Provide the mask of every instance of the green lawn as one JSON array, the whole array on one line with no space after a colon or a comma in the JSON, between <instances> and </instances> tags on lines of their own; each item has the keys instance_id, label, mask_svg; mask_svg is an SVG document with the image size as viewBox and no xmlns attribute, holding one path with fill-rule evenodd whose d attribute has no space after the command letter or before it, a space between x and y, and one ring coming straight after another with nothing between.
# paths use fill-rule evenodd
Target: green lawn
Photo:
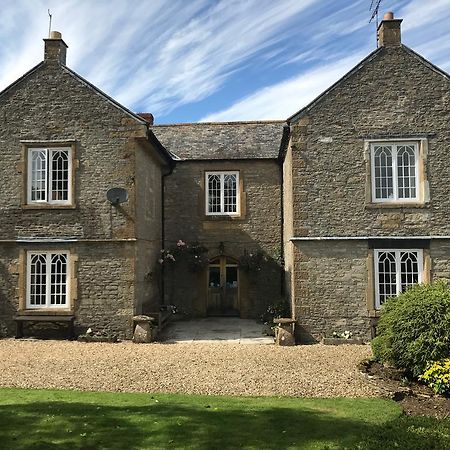
<instances>
[{"instance_id":1,"label":"green lawn","mask_svg":"<svg viewBox=\"0 0 450 450\"><path fill-rule=\"evenodd\" d=\"M236 448L273 449L297 448L306 449L333 449L337 448L356 449L448 449L450 441L450 420L440 422L432 419L404 417L395 402L378 399L314 399L296 398L196 396L157 394L97 393L63 391L0 389L0 449L32 449L115 449L126 450L151 448L218 449Z\"/></svg>"}]
</instances>

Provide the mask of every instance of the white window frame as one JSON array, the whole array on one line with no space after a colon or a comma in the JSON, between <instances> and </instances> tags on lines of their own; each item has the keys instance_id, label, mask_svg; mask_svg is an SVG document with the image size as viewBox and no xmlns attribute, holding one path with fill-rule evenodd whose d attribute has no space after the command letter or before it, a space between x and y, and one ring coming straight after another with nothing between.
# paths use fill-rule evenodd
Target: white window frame
<instances>
[{"instance_id":1,"label":"white window frame","mask_svg":"<svg viewBox=\"0 0 450 450\"><path fill-rule=\"evenodd\" d=\"M420 199L420 188L421 190L419 175L419 152L420 146L418 141L402 140L397 140L393 141L376 141L370 142L371 179L371 187L372 203L417 203ZM376 198L375 167L375 146L392 146L392 166L393 188L393 198ZM416 193L415 197L407 198L400 198L398 194L398 166L397 155L399 146L413 146L415 154L415 174L414 172Z\"/></svg>"},{"instance_id":2,"label":"white window frame","mask_svg":"<svg viewBox=\"0 0 450 450\"><path fill-rule=\"evenodd\" d=\"M27 204L31 205L35 204L40 205L72 205L72 160L73 156L71 147L29 147L27 154ZM67 200L51 200L52 172L51 167L52 155L59 151L66 151L68 156L68 196ZM46 153L46 173L45 200L32 200L32 153L38 151Z\"/></svg>"},{"instance_id":3,"label":"white window frame","mask_svg":"<svg viewBox=\"0 0 450 450\"><path fill-rule=\"evenodd\" d=\"M379 287L379 268L378 264L379 260L379 254L387 252L395 254L396 278L396 295L398 295L402 292L401 287L401 253L415 252L417 253L418 275L418 280L417 284L422 283L424 278L423 275L424 266L423 259L423 250L415 248L416 249L401 249L386 248L382 249L374 249L374 267L375 301L375 309L380 309L381 307Z\"/></svg>"},{"instance_id":4,"label":"white window frame","mask_svg":"<svg viewBox=\"0 0 450 450\"><path fill-rule=\"evenodd\" d=\"M27 252L26 279L26 309L70 309L70 292L71 286L70 282L71 276L71 260L69 251L61 251L57 250L51 251L32 250ZM31 260L34 255L45 255L46 261L46 298L45 305L31 305ZM48 269L51 267L51 257L55 255L64 255L66 258L66 287L65 304L57 305L51 305L51 270Z\"/></svg>"},{"instance_id":5,"label":"white window frame","mask_svg":"<svg viewBox=\"0 0 450 450\"><path fill-rule=\"evenodd\" d=\"M206 215L211 216L240 216L240 184L239 171L210 171L205 173L205 211ZM224 186L224 179L225 175L234 175L236 178L236 212L224 212L225 207L224 196L225 191ZM216 175L220 176L221 183L220 198L220 212L209 212L209 175Z\"/></svg>"}]
</instances>

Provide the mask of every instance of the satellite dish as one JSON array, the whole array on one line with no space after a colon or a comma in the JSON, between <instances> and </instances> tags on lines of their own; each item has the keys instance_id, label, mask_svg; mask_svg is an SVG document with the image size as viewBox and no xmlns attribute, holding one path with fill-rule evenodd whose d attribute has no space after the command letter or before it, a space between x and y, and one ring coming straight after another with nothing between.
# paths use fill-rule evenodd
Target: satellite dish
<instances>
[{"instance_id":1,"label":"satellite dish","mask_svg":"<svg viewBox=\"0 0 450 450\"><path fill-rule=\"evenodd\" d=\"M125 202L128 201L128 193L126 189L122 188L112 188L108 190L106 195L109 202L113 205L117 205Z\"/></svg>"}]
</instances>

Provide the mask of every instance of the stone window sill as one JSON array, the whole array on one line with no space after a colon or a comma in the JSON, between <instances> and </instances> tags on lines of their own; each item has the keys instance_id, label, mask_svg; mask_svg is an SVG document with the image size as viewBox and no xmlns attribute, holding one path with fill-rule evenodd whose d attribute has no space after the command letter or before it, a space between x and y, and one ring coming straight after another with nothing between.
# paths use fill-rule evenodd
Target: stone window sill
<instances>
[{"instance_id":1,"label":"stone window sill","mask_svg":"<svg viewBox=\"0 0 450 450\"><path fill-rule=\"evenodd\" d=\"M203 218L204 221L219 222L227 222L244 220L246 218L240 215L233 216L223 215L205 215Z\"/></svg>"},{"instance_id":2,"label":"stone window sill","mask_svg":"<svg viewBox=\"0 0 450 450\"><path fill-rule=\"evenodd\" d=\"M72 316L75 312L71 309L56 309L46 308L44 309L22 309L17 312L18 317L22 315L31 316Z\"/></svg>"},{"instance_id":3,"label":"stone window sill","mask_svg":"<svg viewBox=\"0 0 450 450\"><path fill-rule=\"evenodd\" d=\"M77 208L77 206L72 204L66 205L54 205L50 204L38 205L28 204L24 204L20 207L25 210L73 210Z\"/></svg>"},{"instance_id":4,"label":"stone window sill","mask_svg":"<svg viewBox=\"0 0 450 450\"><path fill-rule=\"evenodd\" d=\"M422 209L428 208L430 207L429 203L397 203L391 202L393 203L366 203L365 205L365 209L409 209L407 208Z\"/></svg>"}]
</instances>

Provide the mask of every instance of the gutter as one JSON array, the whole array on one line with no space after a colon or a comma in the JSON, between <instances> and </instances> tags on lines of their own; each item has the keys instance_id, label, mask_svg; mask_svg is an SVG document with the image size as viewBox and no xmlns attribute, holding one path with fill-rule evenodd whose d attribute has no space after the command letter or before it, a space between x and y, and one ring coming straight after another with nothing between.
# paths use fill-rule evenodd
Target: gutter
<instances>
[{"instance_id":1,"label":"gutter","mask_svg":"<svg viewBox=\"0 0 450 450\"><path fill-rule=\"evenodd\" d=\"M360 240L372 240L381 239L404 240L420 240L441 239L445 240L450 239L450 236L446 235L442 236L437 235L431 236L394 236L389 236L327 236L305 237L293 237L288 240L293 242L300 241L337 241Z\"/></svg>"},{"instance_id":2,"label":"gutter","mask_svg":"<svg viewBox=\"0 0 450 450\"><path fill-rule=\"evenodd\" d=\"M109 239L92 239L67 238L56 238L46 237L40 238L26 237L21 238L13 239L0 239L0 243L51 243L104 243L127 242L135 242L138 240L135 238Z\"/></svg>"}]
</instances>

